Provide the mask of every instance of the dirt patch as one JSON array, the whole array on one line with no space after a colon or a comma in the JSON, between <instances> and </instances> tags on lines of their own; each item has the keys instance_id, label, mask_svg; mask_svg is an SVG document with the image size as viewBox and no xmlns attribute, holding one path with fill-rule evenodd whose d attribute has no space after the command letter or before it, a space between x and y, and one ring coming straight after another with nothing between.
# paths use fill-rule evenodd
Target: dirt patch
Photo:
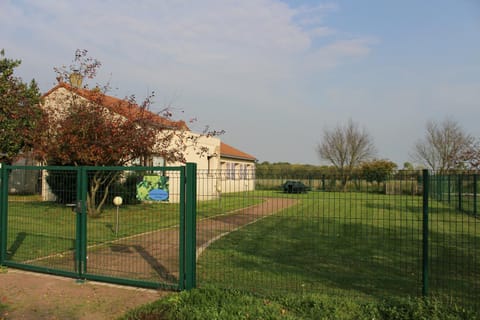
<instances>
[{"instance_id":1,"label":"dirt patch","mask_svg":"<svg viewBox=\"0 0 480 320\"><path fill-rule=\"evenodd\" d=\"M0 319L88 319L92 320L115 319L123 314L128 310L140 305L155 301L169 293L165 291L150 290L107 284L89 281L82 283L77 283L75 279L28 272L11 269L4 273L0 273L0 302L8 306L8 310L0 314Z\"/></svg>"}]
</instances>

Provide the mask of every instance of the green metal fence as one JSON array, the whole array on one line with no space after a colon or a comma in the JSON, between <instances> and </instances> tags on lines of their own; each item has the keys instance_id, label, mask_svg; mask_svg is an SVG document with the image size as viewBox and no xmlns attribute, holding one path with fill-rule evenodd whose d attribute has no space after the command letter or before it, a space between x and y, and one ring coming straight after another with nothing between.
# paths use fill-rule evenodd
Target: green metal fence
<instances>
[{"instance_id":1,"label":"green metal fence","mask_svg":"<svg viewBox=\"0 0 480 320\"><path fill-rule=\"evenodd\" d=\"M306 177L276 174L258 177L254 171L231 171L196 170L195 164L184 167L100 167L23 167L3 166L1 170L0 215L0 264L30 270L64 275L80 279L91 279L142 286L180 289L211 285L250 291L262 294L293 293L323 293L361 297L368 300L396 296L432 296L453 300L459 304L480 308L480 228L477 210L477 173L461 172L447 176L428 172L398 172L383 182L367 182L358 177L343 184L341 177L323 175ZM109 174L115 177L108 189L103 182L97 191L97 202L105 196L105 203L100 215L95 217L91 214L88 201L94 179L106 178ZM168 201L157 201L165 192L156 193L149 199L148 185L153 183L168 193ZM284 188L285 181L295 181L300 188ZM117 208L112 202L116 196L122 196L123 204ZM26 181L34 186L23 187L21 181Z\"/></svg>"},{"instance_id":2,"label":"green metal fence","mask_svg":"<svg viewBox=\"0 0 480 320\"><path fill-rule=\"evenodd\" d=\"M429 172L399 172L380 183L371 183L357 179L342 186L340 177L326 176L309 177L276 175L256 177L254 173L231 175L226 172L198 171L197 274L199 286L211 285L268 294L285 293L323 293L362 297L366 299L380 299L393 296L419 296L426 295L453 300L460 304L480 307L480 224L476 216L447 201L437 199L438 176ZM290 193L281 186L288 180L302 182L307 188L306 193ZM465 189L476 177L463 173L461 186ZM459 175L452 175L451 179L459 179ZM218 190L212 197L211 190Z\"/></svg>"},{"instance_id":3,"label":"green metal fence","mask_svg":"<svg viewBox=\"0 0 480 320\"><path fill-rule=\"evenodd\" d=\"M82 279L87 279L154 288L188 289L195 286L195 249L195 206L195 164L189 164L185 167L57 167L1 166L0 264L28 270L56 274ZM25 186L25 181L35 186ZM26 176L30 179L17 179Z\"/></svg>"},{"instance_id":4,"label":"green metal fence","mask_svg":"<svg viewBox=\"0 0 480 320\"><path fill-rule=\"evenodd\" d=\"M446 203L453 207L457 210L472 215L478 215L478 182L479 184L478 174L475 172L470 173L466 172L461 172L456 174L440 174L432 177L432 190L431 194L433 199Z\"/></svg>"}]
</instances>

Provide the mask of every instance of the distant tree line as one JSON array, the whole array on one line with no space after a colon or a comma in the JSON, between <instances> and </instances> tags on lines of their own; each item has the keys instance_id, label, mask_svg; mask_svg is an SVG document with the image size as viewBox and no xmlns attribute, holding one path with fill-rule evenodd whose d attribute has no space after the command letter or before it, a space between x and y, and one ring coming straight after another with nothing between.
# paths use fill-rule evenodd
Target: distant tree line
<instances>
[{"instance_id":1,"label":"distant tree line","mask_svg":"<svg viewBox=\"0 0 480 320\"><path fill-rule=\"evenodd\" d=\"M320 179L324 177L329 179L333 178L341 180L343 176L335 166L318 166L306 164L293 164L286 162L278 162L274 163L266 162L256 164L256 177L260 179L274 178L285 179ZM373 160L369 161L363 162L361 164L353 168L350 173L350 178L363 179L369 182L376 182L378 183L386 181L388 178L393 176L397 167L395 163L388 160Z\"/></svg>"}]
</instances>

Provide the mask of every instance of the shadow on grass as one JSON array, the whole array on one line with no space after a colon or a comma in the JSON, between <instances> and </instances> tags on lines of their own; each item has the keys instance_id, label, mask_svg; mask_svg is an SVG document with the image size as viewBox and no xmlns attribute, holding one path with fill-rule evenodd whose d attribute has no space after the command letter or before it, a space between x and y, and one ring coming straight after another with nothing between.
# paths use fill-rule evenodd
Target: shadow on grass
<instances>
[{"instance_id":1,"label":"shadow on grass","mask_svg":"<svg viewBox=\"0 0 480 320\"><path fill-rule=\"evenodd\" d=\"M15 255L17 251L21 246L25 240L25 239L27 235L25 232L18 232L15 239L11 246L7 249L6 259L8 260L12 259Z\"/></svg>"},{"instance_id":2,"label":"shadow on grass","mask_svg":"<svg viewBox=\"0 0 480 320\"><path fill-rule=\"evenodd\" d=\"M19 262L22 261L40 258L46 256L57 253L61 253L67 251L74 250L75 246L75 239L59 236L29 233L23 231L17 233L14 240L10 240L11 244L6 253L6 260L10 260Z\"/></svg>"},{"instance_id":3,"label":"shadow on grass","mask_svg":"<svg viewBox=\"0 0 480 320\"><path fill-rule=\"evenodd\" d=\"M201 283L210 283L221 286L226 283L236 288L270 293L275 290L284 291L342 292L357 295L364 295L380 299L391 296L420 295L422 291L422 245L421 230L416 226L398 226L382 220L373 223L364 223L357 221L345 222L341 220L329 218L318 219L295 217L283 217L275 216L231 234L209 247L199 261L199 279ZM480 244L479 237L472 235L462 235L464 244L468 242L467 248L448 239L441 232L431 231L431 240L430 277L435 280L430 289L432 293L453 295L460 300L475 303L474 299L480 295L479 275L480 265ZM457 266L452 270L448 270L448 266ZM444 265L444 271L438 266Z\"/></svg>"},{"instance_id":4,"label":"shadow on grass","mask_svg":"<svg viewBox=\"0 0 480 320\"><path fill-rule=\"evenodd\" d=\"M422 204L411 204L405 205L390 203L383 202L381 203L376 203L372 202L365 205L367 209L382 210L390 211L405 212L415 214L421 214L422 212Z\"/></svg>"},{"instance_id":5,"label":"shadow on grass","mask_svg":"<svg viewBox=\"0 0 480 320\"><path fill-rule=\"evenodd\" d=\"M224 264L233 269L232 274L237 277L246 276L238 280L254 287L257 280L270 282L276 287L286 285L285 290L318 289L322 291L331 288L357 291L365 294L383 296L393 291L412 294L417 292L419 275L413 272L421 269L420 260L421 256L416 249L419 245L417 239L394 243L386 240L386 229L359 223L341 223L333 218L314 222L296 218L275 217L249 228L243 232L235 232L211 247L213 254L217 254L219 259L226 258L230 260ZM233 253L231 257L221 257L223 249ZM208 264L209 255L204 258ZM255 280L255 274L261 279Z\"/></svg>"}]
</instances>

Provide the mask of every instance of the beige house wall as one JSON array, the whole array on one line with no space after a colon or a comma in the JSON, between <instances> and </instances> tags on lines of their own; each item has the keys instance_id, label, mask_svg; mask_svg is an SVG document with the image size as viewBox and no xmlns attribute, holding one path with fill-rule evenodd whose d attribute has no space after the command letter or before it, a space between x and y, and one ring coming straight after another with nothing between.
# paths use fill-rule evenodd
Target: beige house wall
<instances>
[{"instance_id":1,"label":"beige house wall","mask_svg":"<svg viewBox=\"0 0 480 320\"><path fill-rule=\"evenodd\" d=\"M227 158L222 158L220 164L220 192L225 193L251 191L255 189L255 165L252 161L248 161L239 159Z\"/></svg>"},{"instance_id":2,"label":"beige house wall","mask_svg":"<svg viewBox=\"0 0 480 320\"><path fill-rule=\"evenodd\" d=\"M221 140L216 137L208 137L187 131L174 138L171 144L173 148L182 139L181 144L185 144L187 147L184 153L186 162L197 163L197 200L209 200L219 198L224 193L250 191L255 189L255 163L250 160L236 159L232 157L222 157L221 152ZM89 100L72 92L64 87L60 87L53 91L44 99L43 106L49 112L59 117L65 117L69 102L77 101L83 103L88 102ZM180 180L177 173L171 172L170 177L168 172L165 173L169 178L169 186L170 194L169 201L175 203L179 202ZM185 163L175 162L167 162L161 157L153 157L152 162L152 166L183 166ZM45 200L52 200L53 196L43 176L42 183L43 196ZM169 134L168 130L158 135ZM159 141L163 139L159 135Z\"/></svg>"},{"instance_id":3,"label":"beige house wall","mask_svg":"<svg viewBox=\"0 0 480 320\"><path fill-rule=\"evenodd\" d=\"M220 138L203 136L193 133L188 133L197 139L195 145L191 144L191 138L183 142L188 144L184 155L187 163L196 163L198 172L197 177L197 192L198 198L212 199L217 197L217 193L213 185L208 183L206 184L200 176L200 172L212 172L219 169L220 161ZM169 190L171 190L170 194L169 201L176 203L180 201L179 195L178 193L180 181L176 175L172 174L169 178ZM166 167L173 166L183 166L186 164L179 162L164 162L160 157L154 158L154 163L165 163Z\"/></svg>"},{"instance_id":4,"label":"beige house wall","mask_svg":"<svg viewBox=\"0 0 480 320\"><path fill-rule=\"evenodd\" d=\"M208 152L202 155L198 155L194 147L189 148L185 157L187 162L197 163L197 200L211 200L220 198L222 194L240 192L251 191L255 190L255 163L250 160L237 159L230 157L222 157L220 153L220 139L212 137L202 137L198 140L200 145L208 147ZM178 190L179 179L169 179L170 190ZM174 202L179 202L179 196L171 192L169 201ZM180 166L184 163L167 163L167 166Z\"/></svg>"}]
</instances>

